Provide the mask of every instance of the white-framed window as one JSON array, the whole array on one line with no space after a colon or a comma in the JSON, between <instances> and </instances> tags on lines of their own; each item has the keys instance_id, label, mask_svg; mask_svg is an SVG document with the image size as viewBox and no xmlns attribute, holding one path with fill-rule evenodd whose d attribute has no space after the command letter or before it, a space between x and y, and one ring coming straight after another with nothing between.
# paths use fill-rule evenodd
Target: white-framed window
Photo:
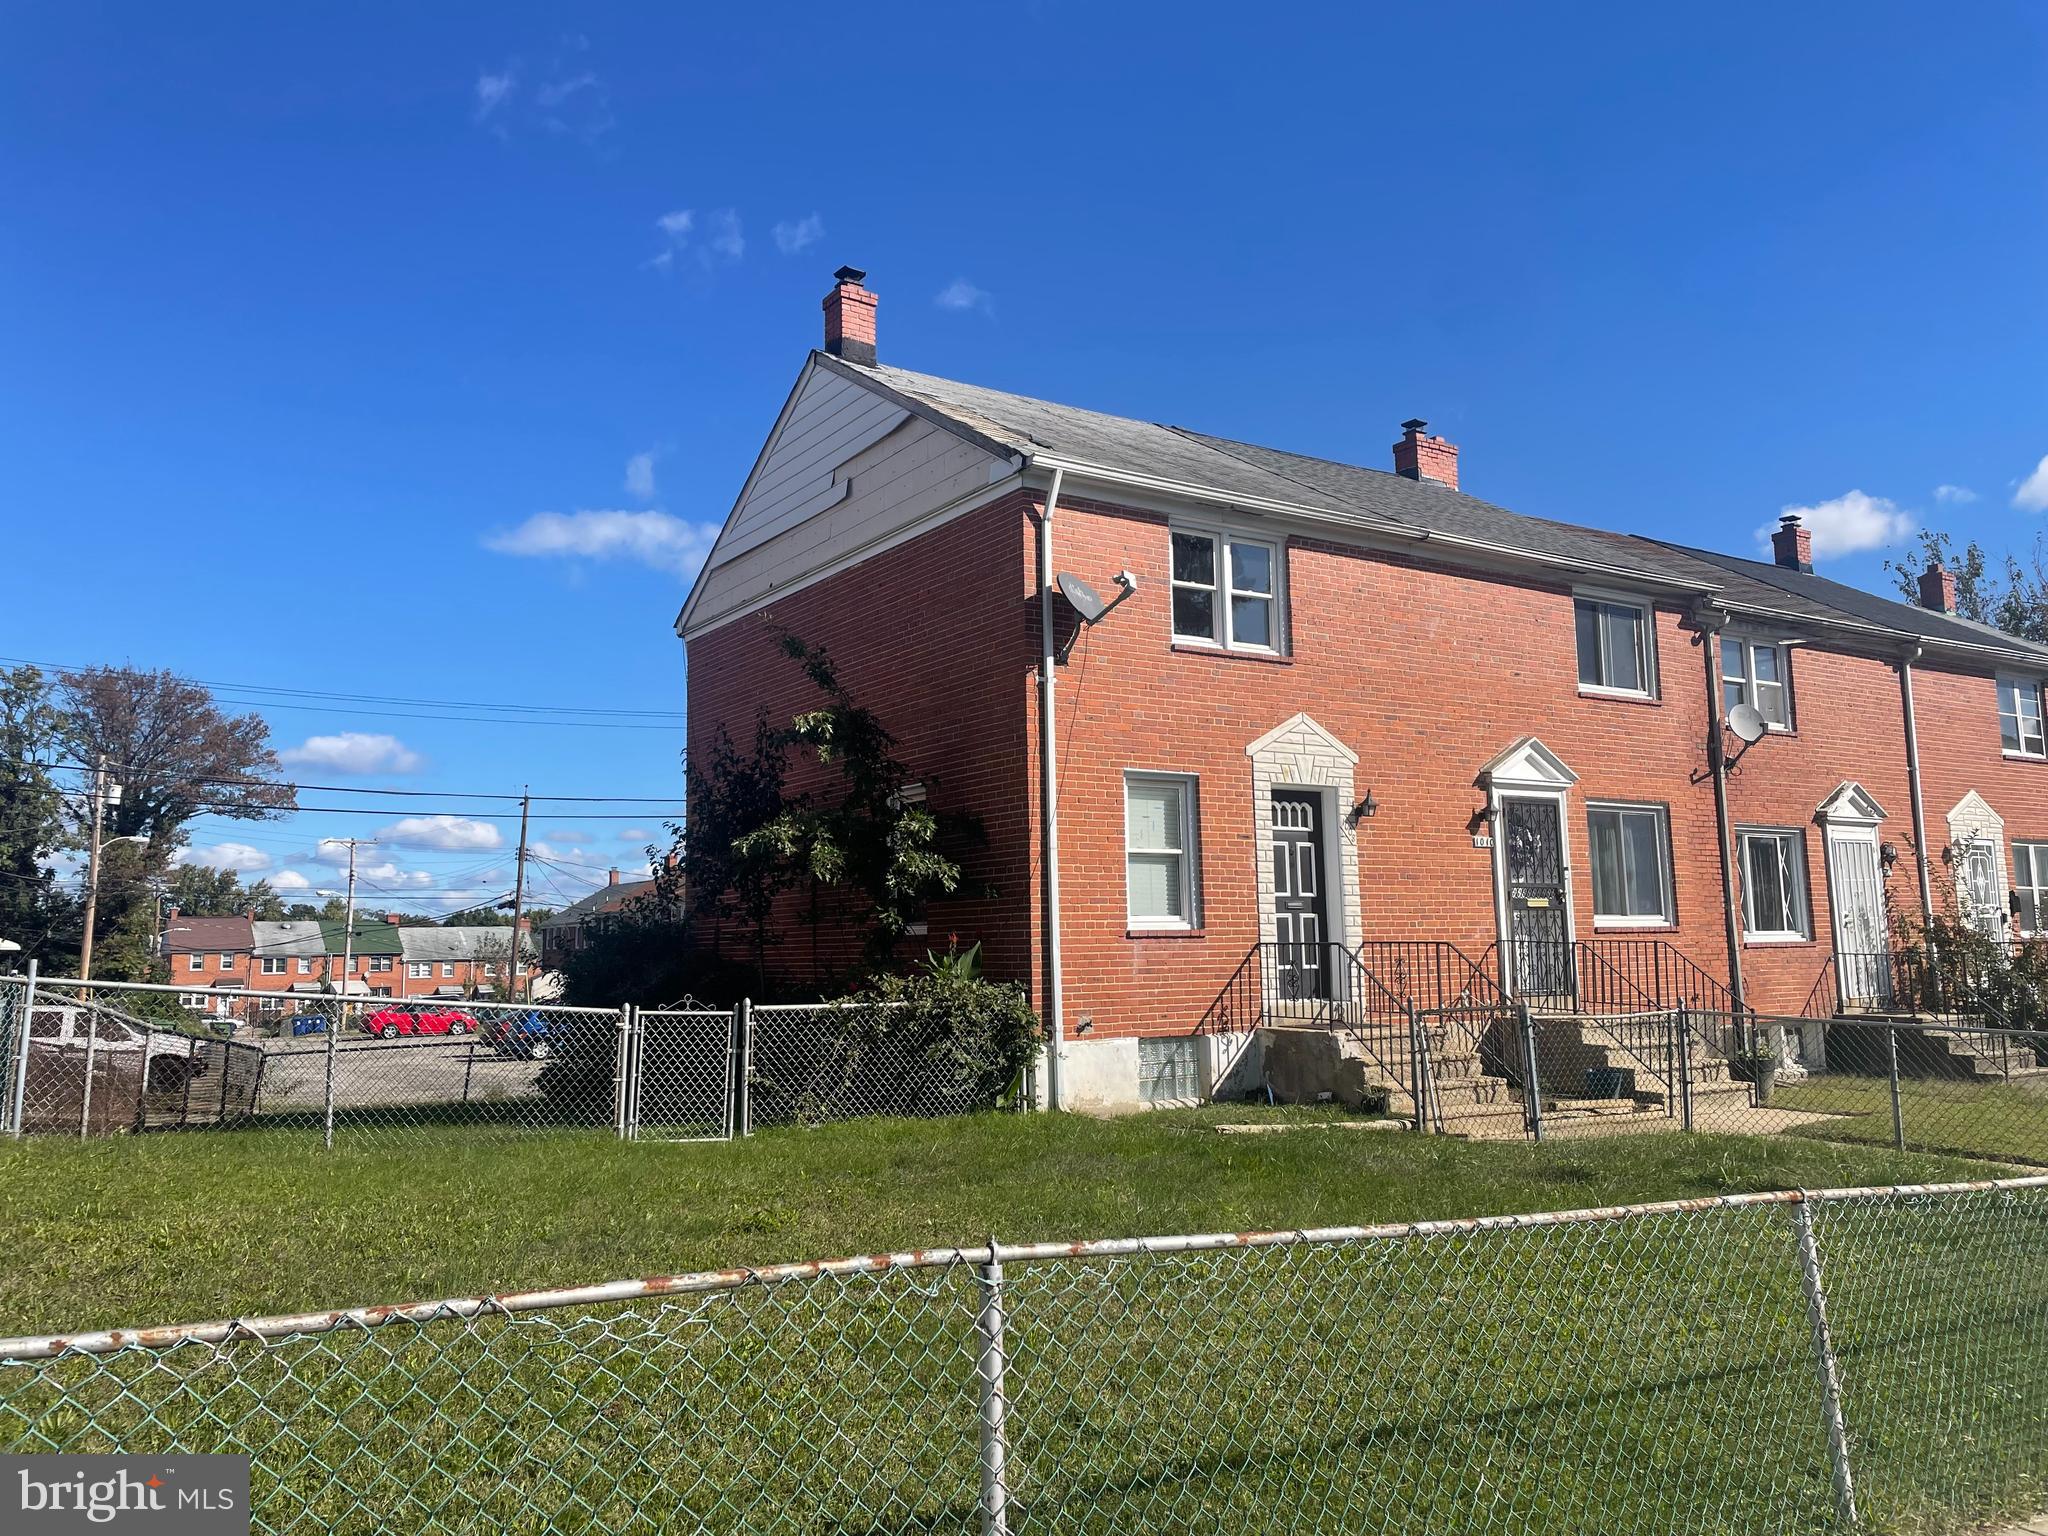
<instances>
[{"instance_id":1,"label":"white-framed window","mask_svg":"<svg viewBox=\"0 0 2048 1536\"><path fill-rule=\"evenodd\" d=\"M443 979L452 979L456 974L456 966L454 962L440 962L440 974Z\"/></svg>"},{"instance_id":2,"label":"white-framed window","mask_svg":"<svg viewBox=\"0 0 2048 1536\"><path fill-rule=\"evenodd\" d=\"M2001 746L2004 752L2014 755L2037 758L2048 756L2048 736L2044 736L2041 686L2037 680L2005 676L1997 678Z\"/></svg>"},{"instance_id":3,"label":"white-framed window","mask_svg":"<svg viewBox=\"0 0 2048 1536\"><path fill-rule=\"evenodd\" d=\"M201 972L205 970L206 958L203 953L194 951L188 955L188 972Z\"/></svg>"},{"instance_id":4,"label":"white-framed window","mask_svg":"<svg viewBox=\"0 0 2048 1536\"><path fill-rule=\"evenodd\" d=\"M368 967L373 972L390 972L393 968L393 957L386 955L369 956Z\"/></svg>"},{"instance_id":5,"label":"white-framed window","mask_svg":"<svg viewBox=\"0 0 2048 1536\"><path fill-rule=\"evenodd\" d=\"M1744 934L1750 940L1773 941L1805 940L1811 937L1804 835L1799 829L1737 828Z\"/></svg>"},{"instance_id":6,"label":"white-framed window","mask_svg":"<svg viewBox=\"0 0 2048 1536\"><path fill-rule=\"evenodd\" d=\"M2018 905L2017 923L2020 935L2030 937L2048 936L2048 841L2017 841L2013 843L2014 890Z\"/></svg>"},{"instance_id":7,"label":"white-framed window","mask_svg":"<svg viewBox=\"0 0 2048 1536\"><path fill-rule=\"evenodd\" d=\"M228 972L234 969L234 957L228 953L219 953L217 957L217 967L222 972Z\"/></svg>"},{"instance_id":8,"label":"white-framed window","mask_svg":"<svg viewBox=\"0 0 2048 1536\"><path fill-rule=\"evenodd\" d=\"M407 974L410 979L427 979L431 977L432 971L431 963L425 962L407 962Z\"/></svg>"},{"instance_id":9,"label":"white-framed window","mask_svg":"<svg viewBox=\"0 0 2048 1536\"><path fill-rule=\"evenodd\" d=\"M188 1010L202 1010L207 1007L208 999L204 993L185 992L178 995L178 1002L181 1007Z\"/></svg>"},{"instance_id":10,"label":"white-framed window","mask_svg":"<svg viewBox=\"0 0 2048 1536\"><path fill-rule=\"evenodd\" d=\"M1724 635L1721 642L1721 669L1724 692L1724 710L1746 702L1756 709L1771 729L1785 731L1793 728L1792 697L1789 678L1789 648L1781 643L1745 635Z\"/></svg>"},{"instance_id":11,"label":"white-framed window","mask_svg":"<svg viewBox=\"0 0 2048 1536\"><path fill-rule=\"evenodd\" d=\"M311 975L313 971L313 965L311 957L296 957L296 969L298 975Z\"/></svg>"},{"instance_id":12,"label":"white-framed window","mask_svg":"<svg viewBox=\"0 0 2048 1536\"><path fill-rule=\"evenodd\" d=\"M1584 692L1648 698L1656 695L1656 666L1651 607L1642 601L1595 593L1574 596L1574 615L1579 687Z\"/></svg>"},{"instance_id":13,"label":"white-framed window","mask_svg":"<svg viewBox=\"0 0 2048 1536\"><path fill-rule=\"evenodd\" d=\"M1662 806L1594 803L1587 810L1593 881L1595 921L1600 926L1655 926L1673 923L1674 915L1667 814Z\"/></svg>"},{"instance_id":14,"label":"white-framed window","mask_svg":"<svg viewBox=\"0 0 2048 1536\"><path fill-rule=\"evenodd\" d=\"M1197 926L1197 863L1196 780L1190 775L1132 772L1125 775L1127 892L1129 926L1148 929L1185 929Z\"/></svg>"},{"instance_id":15,"label":"white-framed window","mask_svg":"<svg viewBox=\"0 0 2048 1536\"><path fill-rule=\"evenodd\" d=\"M287 961L285 957L265 956L260 959L261 973L267 975L277 975L284 974L287 968Z\"/></svg>"},{"instance_id":16,"label":"white-framed window","mask_svg":"<svg viewBox=\"0 0 2048 1536\"><path fill-rule=\"evenodd\" d=\"M291 1000L281 996L270 996L260 1000L259 1008L262 1013L274 1013L284 1011Z\"/></svg>"},{"instance_id":17,"label":"white-framed window","mask_svg":"<svg viewBox=\"0 0 2048 1536\"><path fill-rule=\"evenodd\" d=\"M1281 651L1283 574L1280 544L1272 540L1239 535L1224 530L1175 525L1170 529L1172 633L1175 641L1272 654Z\"/></svg>"}]
</instances>

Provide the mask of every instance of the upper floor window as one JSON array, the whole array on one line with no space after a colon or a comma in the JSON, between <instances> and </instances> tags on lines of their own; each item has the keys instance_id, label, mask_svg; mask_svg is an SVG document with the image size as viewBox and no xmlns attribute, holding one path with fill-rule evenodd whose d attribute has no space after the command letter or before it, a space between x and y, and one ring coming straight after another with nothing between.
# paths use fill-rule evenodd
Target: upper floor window
<instances>
[{"instance_id":1,"label":"upper floor window","mask_svg":"<svg viewBox=\"0 0 2048 1536\"><path fill-rule=\"evenodd\" d=\"M1589 839L1593 870L1594 913L1599 926L1662 925L1674 921L1665 810L1659 806L1593 805L1588 807Z\"/></svg>"},{"instance_id":2,"label":"upper floor window","mask_svg":"<svg viewBox=\"0 0 2048 1536\"><path fill-rule=\"evenodd\" d=\"M297 973L301 975L311 975L314 968L311 957L297 957Z\"/></svg>"},{"instance_id":3,"label":"upper floor window","mask_svg":"<svg viewBox=\"0 0 2048 1536\"><path fill-rule=\"evenodd\" d=\"M1793 724L1787 648L1780 643L1739 635L1726 635L1721 641L1721 669L1724 692L1724 710L1746 703L1755 708L1771 729L1790 730Z\"/></svg>"},{"instance_id":4,"label":"upper floor window","mask_svg":"<svg viewBox=\"0 0 2048 1536\"><path fill-rule=\"evenodd\" d=\"M232 970L235 964L233 955L226 953L222 953L217 956L219 970L226 972Z\"/></svg>"},{"instance_id":5,"label":"upper floor window","mask_svg":"<svg viewBox=\"0 0 2048 1536\"><path fill-rule=\"evenodd\" d=\"M2036 680L2001 676L1997 681L2002 749L2006 752L2031 757L2048 756L2048 738L2044 738L2041 687Z\"/></svg>"},{"instance_id":6,"label":"upper floor window","mask_svg":"<svg viewBox=\"0 0 2048 1536\"><path fill-rule=\"evenodd\" d=\"M1581 596L1574 600L1579 685L1582 690L1649 698L1655 695L1655 661L1649 608L1642 604L1615 598Z\"/></svg>"},{"instance_id":7,"label":"upper floor window","mask_svg":"<svg viewBox=\"0 0 2048 1536\"><path fill-rule=\"evenodd\" d=\"M1196 856L1195 781L1186 775L1134 774L1126 775L1126 845L1128 918L1133 928L1190 928L1196 926Z\"/></svg>"},{"instance_id":8,"label":"upper floor window","mask_svg":"<svg viewBox=\"0 0 2048 1536\"><path fill-rule=\"evenodd\" d=\"M1791 829L1737 829L1745 936L1753 940L1803 940L1811 937L1803 832Z\"/></svg>"},{"instance_id":9,"label":"upper floor window","mask_svg":"<svg viewBox=\"0 0 2048 1536\"><path fill-rule=\"evenodd\" d=\"M2048 842L2017 842L2013 843L2015 892L2018 910L2017 919L2020 933L2031 938L2048 933Z\"/></svg>"},{"instance_id":10,"label":"upper floor window","mask_svg":"<svg viewBox=\"0 0 2048 1536\"><path fill-rule=\"evenodd\" d=\"M1220 531L1175 527L1171 533L1173 638L1178 641L1273 653L1280 651L1281 560L1279 546L1273 542L1235 536Z\"/></svg>"},{"instance_id":11,"label":"upper floor window","mask_svg":"<svg viewBox=\"0 0 2048 1536\"><path fill-rule=\"evenodd\" d=\"M283 957L264 956L261 960L261 972L267 975L284 974L287 968L287 960Z\"/></svg>"},{"instance_id":12,"label":"upper floor window","mask_svg":"<svg viewBox=\"0 0 2048 1536\"><path fill-rule=\"evenodd\" d=\"M203 952L190 952L188 959L188 970L195 972L205 970L205 956Z\"/></svg>"},{"instance_id":13,"label":"upper floor window","mask_svg":"<svg viewBox=\"0 0 2048 1536\"><path fill-rule=\"evenodd\" d=\"M454 962L443 961L440 966L440 974L445 979L452 979L456 974L456 966Z\"/></svg>"},{"instance_id":14,"label":"upper floor window","mask_svg":"<svg viewBox=\"0 0 2048 1536\"><path fill-rule=\"evenodd\" d=\"M432 965L428 962L407 962L407 976L412 979L425 979L430 977L432 973Z\"/></svg>"}]
</instances>

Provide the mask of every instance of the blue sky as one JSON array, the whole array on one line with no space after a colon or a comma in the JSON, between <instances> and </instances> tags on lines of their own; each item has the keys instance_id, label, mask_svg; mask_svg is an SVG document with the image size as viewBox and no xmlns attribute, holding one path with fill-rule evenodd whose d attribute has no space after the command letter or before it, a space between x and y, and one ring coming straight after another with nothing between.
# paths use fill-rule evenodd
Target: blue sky
<instances>
[{"instance_id":1,"label":"blue sky","mask_svg":"<svg viewBox=\"0 0 2048 1536\"><path fill-rule=\"evenodd\" d=\"M1021 7L541 7L62 6L18 11L0 69L0 497L11 567L0 654L59 663L123 660L263 688L597 711L682 709L685 659L669 627L691 574L820 327L818 303L842 261L870 271L887 362L1378 466L1409 415L1460 442L1466 488L1522 511L1745 550L1784 507L1818 508L1823 570L1878 586L1883 545L1927 521L2026 552L2040 531L2048 451L2048 11L2029 5L1743 7L1304 7L1096 6L1047 0ZM305 781L437 792L387 815L366 797L304 796L376 812L195 828L197 845L318 888L320 838L396 826L401 811L500 811L482 792L676 796L681 732L675 719L560 712L512 725L463 711L252 692ZM377 851L381 900L509 884L510 823L464 814L486 828L397 831ZM557 897L637 850L659 815L536 816Z\"/></svg>"}]
</instances>

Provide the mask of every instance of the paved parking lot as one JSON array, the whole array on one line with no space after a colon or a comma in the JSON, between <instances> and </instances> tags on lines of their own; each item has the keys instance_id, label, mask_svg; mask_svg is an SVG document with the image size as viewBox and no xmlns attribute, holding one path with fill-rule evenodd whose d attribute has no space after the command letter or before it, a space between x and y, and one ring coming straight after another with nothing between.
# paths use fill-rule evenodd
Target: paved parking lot
<instances>
[{"instance_id":1,"label":"paved parking lot","mask_svg":"<svg viewBox=\"0 0 2048 1536\"><path fill-rule=\"evenodd\" d=\"M496 1102L535 1097L541 1063L501 1055L471 1037L419 1037L388 1041L343 1035L336 1040L334 1052L335 1103L341 1109ZM259 1114L323 1109L328 1050L323 1036L263 1040L266 1057L259 1098Z\"/></svg>"}]
</instances>

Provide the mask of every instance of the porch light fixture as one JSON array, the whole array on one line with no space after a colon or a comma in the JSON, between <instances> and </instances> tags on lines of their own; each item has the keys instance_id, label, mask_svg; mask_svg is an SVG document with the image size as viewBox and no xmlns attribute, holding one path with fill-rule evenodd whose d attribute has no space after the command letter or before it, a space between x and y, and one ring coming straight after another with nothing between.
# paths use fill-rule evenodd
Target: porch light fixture
<instances>
[{"instance_id":1,"label":"porch light fixture","mask_svg":"<svg viewBox=\"0 0 2048 1536\"><path fill-rule=\"evenodd\" d=\"M1375 817L1380 806L1369 787L1364 798L1352 809L1349 819L1354 828L1361 819Z\"/></svg>"},{"instance_id":2,"label":"porch light fixture","mask_svg":"<svg viewBox=\"0 0 2048 1536\"><path fill-rule=\"evenodd\" d=\"M1897 844L1892 842L1881 842L1879 849L1879 857L1885 873L1889 876L1900 858L1900 850Z\"/></svg>"}]
</instances>

